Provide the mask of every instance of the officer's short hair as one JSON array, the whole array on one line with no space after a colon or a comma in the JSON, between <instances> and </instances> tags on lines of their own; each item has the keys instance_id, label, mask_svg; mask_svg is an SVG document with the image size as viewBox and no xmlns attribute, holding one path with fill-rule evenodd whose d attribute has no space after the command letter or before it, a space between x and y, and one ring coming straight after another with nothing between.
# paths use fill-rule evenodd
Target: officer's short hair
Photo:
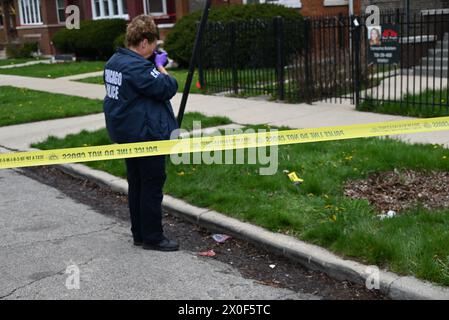
<instances>
[{"instance_id":1,"label":"officer's short hair","mask_svg":"<svg viewBox=\"0 0 449 320\"><path fill-rule=\"evenodd\" d=\"M128 47L133 46L137 46L142 40L147 39L151 43L159 38L157 25L155 23L153 18L149 15L142 14L136 17L129 23L127 27L126 38L126 46Z\"/></svg>"}]
</instances>

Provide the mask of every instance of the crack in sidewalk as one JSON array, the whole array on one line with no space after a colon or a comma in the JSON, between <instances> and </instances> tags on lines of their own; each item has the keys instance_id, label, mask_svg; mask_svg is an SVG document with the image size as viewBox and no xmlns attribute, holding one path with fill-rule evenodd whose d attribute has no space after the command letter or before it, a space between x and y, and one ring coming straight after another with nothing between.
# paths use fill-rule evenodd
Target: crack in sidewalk
<instances>
[{"instance_id":1,"label":"crack in sidewalk","mask_svg":"<svg viewBox=\"0 0 449 320\"><path fill-rule=\"evenodd\" d=\"M107 227L87 232L83 233L74 234L66 236L59 238L49 239L26 243L17 243L0 246L0 249L11 247L20 247L38 244L41 243L57 241L63 241L71 238L80 237L97 233L110 230L111 229L118 225L117 221L112 223L107 226Z\"/></svg>"},{"instance_id":2,"label":"crack in sidewalk","mask_svg":"<svg viewBox=\"0 0 449 320\"><path fill-rule=\"evenodd\" d=\"M0 300L3 300L9 297L15 293L19 290L23 289L32 285L40 281L57 276L65 274L67 268L65 268L61 270L54 273L50 275L48 275L32 281L16 288L11 291L5 295L0 296ZM78 267L86 265L93 261L96 258L91 258L85 262L82 263L77 265Z\"/></svg>"}]
</instances>

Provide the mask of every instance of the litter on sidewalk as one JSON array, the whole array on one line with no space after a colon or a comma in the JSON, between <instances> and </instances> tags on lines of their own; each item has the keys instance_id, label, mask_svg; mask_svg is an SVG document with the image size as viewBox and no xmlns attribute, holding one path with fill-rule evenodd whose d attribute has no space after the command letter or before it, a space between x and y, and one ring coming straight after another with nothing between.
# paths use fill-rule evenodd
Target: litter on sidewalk
<instances>
[{"instance_id":1,"label":"litter on sidewalk","mask_svg":"<svg viewBox=\"0 0 449 320\"><path fill-rule=\"evenodd\" d=\"M212 237L215 242L219 243L223 243L232 238L231 237L231 236L223 234L213 234Z\"/></svg>"},{"instance_id":2,"label":"litter on sidewalk","mask_svg":"<svg viewBox=\"0 0 449 320\"><path fill-rule=\"evenodd\" d=\"M199 252L198 255L200 256L209 257L213 257L217 254L213 251L215 250L209 250L207 251Z\"/></svg>"}]
</instances>

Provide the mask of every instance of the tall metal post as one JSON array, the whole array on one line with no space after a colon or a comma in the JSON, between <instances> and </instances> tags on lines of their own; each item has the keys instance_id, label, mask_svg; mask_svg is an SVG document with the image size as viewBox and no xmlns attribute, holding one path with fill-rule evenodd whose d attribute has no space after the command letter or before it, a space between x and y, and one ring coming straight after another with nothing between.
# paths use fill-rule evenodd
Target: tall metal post
<instances>
[{"instance_id":1,"label":"tall metal post","mask_svg":"<svg viewBox=\"0 0 449 320\"><path fill-rule=\"evenodd\" d=\"M192 82L198 55L200 46L206 26L211 5L212 0L207 0L204 9L199 27L196 36L192 54L190 62L189 69L184 89L179 112L177 117L178 125L181 127L182 122L187 102L190 89Z\"/></svg>"}]
</instances>

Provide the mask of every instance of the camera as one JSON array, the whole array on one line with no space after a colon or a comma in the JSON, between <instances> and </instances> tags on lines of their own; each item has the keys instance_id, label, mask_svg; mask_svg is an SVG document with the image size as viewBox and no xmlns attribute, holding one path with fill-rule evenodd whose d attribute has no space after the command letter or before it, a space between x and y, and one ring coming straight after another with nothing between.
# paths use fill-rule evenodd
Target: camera
<instances>
[{"instance_id":1,"label":"camera","mask_svg":"<svg viewBox=\"0 0 449 320\"><path fill-rule=\"evenodd\" d=\"M155 60L156 54L159 54L163 52L164 51L162 47L162 43L160 43L159 40L156 49L154 51L153 55L152 55L147 59L150 61L154 64L155 64ZM164 65L165 68L168 64L169 63L168 60L167 61Z\"/></svg>"}]
</instances>

